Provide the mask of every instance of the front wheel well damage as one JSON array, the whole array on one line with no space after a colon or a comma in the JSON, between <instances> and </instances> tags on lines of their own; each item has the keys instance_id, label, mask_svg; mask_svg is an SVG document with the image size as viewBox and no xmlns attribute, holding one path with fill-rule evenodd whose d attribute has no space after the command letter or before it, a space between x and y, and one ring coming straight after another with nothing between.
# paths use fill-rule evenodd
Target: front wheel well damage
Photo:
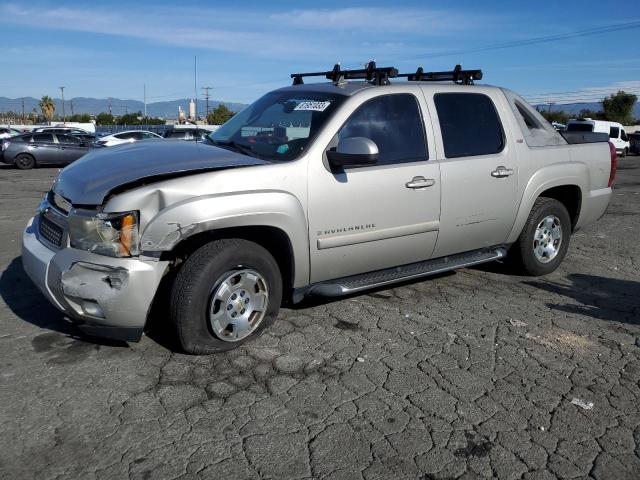
<instances>
[{"instance_id":1,"label":"front wheel well damage","mask_svg":"<svg viewBox=\"0 0 640 480\"><path fill-rule=\"evenodd\" d=\"M161 259L171 261L176 267L193 252L207 243L221 239L237 238L255 242L267 250L275 259L280 269L283 281L283 288L288 289L292 287L294 278L294 273L293 249L289 238L285 232L279 228L270 226L247 226L245 227L234 227L202 232L194 235L180 242L170 251L162 253Z\"/></svg>"},{"instance_id":2,"label":"front wheel well damage","mask_svg":"<svg viewBox=\"0 0 640 480\"><path fill-rule=\"evenodd\" d=\"M160 260L170 261L170 266L165 273L158 288L150 309L145 330L149 334L157 341L171 349L176 348L174 331L169 326L167 315L169 300L173 283L182 263L195 251L206 244L216 240L232 238L239 238L257 243L269 251L276 261L280 269L283 283L283 292L291 292L294 278L294 266L293 249L289 238L285 232L277 227L265 226L251 226L247 227L228 228L202 232L193 235L181 241L172 250L164 252L160 255ZM286 294L285 299L290 296Z\"/></svg>"},{"instance_id":3,"label":"front wheel well damage","mask_svg":"<svg viewBox=\"0 0 640 480\"><path fill-rule=\"evenodd\" d=\"M576 185L563 185L548 189L541 193L538 197L552 198L562 203L568 211L571 221L572 229L575 229L580 213L582 201L582 193L580 187Z\"/></svg>"}]
</instances>

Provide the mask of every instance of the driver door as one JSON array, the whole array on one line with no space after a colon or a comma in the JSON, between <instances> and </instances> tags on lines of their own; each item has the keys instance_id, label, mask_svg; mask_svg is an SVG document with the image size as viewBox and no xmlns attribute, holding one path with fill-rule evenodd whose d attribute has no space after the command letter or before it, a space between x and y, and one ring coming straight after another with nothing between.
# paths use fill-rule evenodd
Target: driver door
<instances>
[{"instance_id":1,"label":"driver door","mask_svg":"<svg viewBox=\"0 0 640 480\"><path fill-rule=\"evenodd\" d=\"M309 166L309 226L311 279L312 283L425 260L431 257L438 235L440 209L440 170L435 158L434 143L430 129L425 129L423 118L429 125L429 116L424 99L408 92L373 96L362 103L339 129L328 149L344 138L364 137L374 141L379 149L379 159L376 165L338 169L330 166L325 154L323 159L311 159Z\"/></svg>"}]
</instances>

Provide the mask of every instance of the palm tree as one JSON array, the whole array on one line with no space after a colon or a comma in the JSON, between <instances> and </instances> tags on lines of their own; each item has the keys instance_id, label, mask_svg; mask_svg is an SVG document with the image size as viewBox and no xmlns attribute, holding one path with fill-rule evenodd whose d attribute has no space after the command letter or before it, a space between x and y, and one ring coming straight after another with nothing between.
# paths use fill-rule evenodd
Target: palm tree
<instances>
[{"instance_id":1,"label":"palm tree","mask_svg":"<svg viewBox=\"0 0 640 480\"><path fill-rule=\"evenodd\" d=\"M55 104L52 98L46 95L41 98L39 105L43 115L48 121L52 118L55 111Z\"/></svg>"}]
</instances>

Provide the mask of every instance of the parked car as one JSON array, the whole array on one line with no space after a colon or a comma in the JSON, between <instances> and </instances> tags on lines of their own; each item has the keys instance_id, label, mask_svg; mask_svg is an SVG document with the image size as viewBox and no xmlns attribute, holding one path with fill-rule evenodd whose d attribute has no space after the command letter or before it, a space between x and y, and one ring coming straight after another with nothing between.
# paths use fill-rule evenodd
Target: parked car
<instances>
[{"instance_id":1,"label":"parked car","mask_svg":"<svg viewBox=\"0 0 640 480\"><path fill-rule=\"evenodd\" d=\"M634 154L636 155L640 155L640 132L636 131L636 132L628 134L630 146L629 144L629 152Z\"/></svg>"},{"instance_id":2,"label":"parked car","mask_svg":"<svg viewBox=\"0 0 640 480\"><path fill-rule=\"evenodd\" d=\"M208 130L200 129L195 127L193 128L178 128L170 129L164 132L163 137L167 139L178 139L190 141L203 141L210 132Z\"/></svg>"},{"instance_id":3,"label":"parked car","mask_svg":"<svg viewBox=\"0 0 640 480\"><path fill-rule=\"evenodd\" d=\"M256 337L275 321L283 299L296 303L309 296L340 296L485 262L508 259L526 275L543 275L554 271L566 256L572 233L602 216L611 197L617 159L606 134L587 133L560 135L539 113L511 90L469 83L482 77L481 71L416 72L399 81L397 69L369 66L364 70L341 70L295 75L293 85L264 95L209 136L211 142L149 142L93 152L63 170L23 234L23 264L27 273L47 298L89 334L135 341L143 334L152 301L165 302L176 339L185 351L197 354L225 351ZM303 84L303 76L324 75L332 82Z\"/></svg>"},{"instance_id":4,"label":"parked car","mask_svg":"<svg viewBox=\"0 0 640 480\"><path fill-rule=\"evenodd\" d=\"M96 142L101 145L109 147L122 144L135 142L140 140L155 139L161 139L161 136L152 132L140 130L133 130L129 131L126 131L100 137Z\"/></svg>"},{"instance_id":5,"label":"parked car","mask_svg":"<svg viewBox=\"0 0 640 480\"><path fill-rule=\"evenodd\" d=\"M621 124L617 122L613 122L598 120L594 120L590 118L573 119L568 122L567 127L567 131L572 132L594 132L607 133L618 154L623 157L628 154L630 145L628 137Z\"/></svg>"},{"instance_id":6,"label":"parked car","mask_svg":"<svg viewBox=\"0 0 640 480\"><path fill-rule=\"evenodd\" d=\"M16 129L8 127L0 127L0 139L8 138L22 134L22 132Z\"/></svg>"},{"instance_id":7,"label":"parked car","mask_svg":"<svg viewBox=\"0 0 640 480\"><path fill-rule=\"evenodd\" d=\"M1 161L21 169L28 169L44 165L66 165L85 155L92 147L92 143L71 135L48 133L34 133L21 135L1 140Z\"/></svg>"}]
</instances>

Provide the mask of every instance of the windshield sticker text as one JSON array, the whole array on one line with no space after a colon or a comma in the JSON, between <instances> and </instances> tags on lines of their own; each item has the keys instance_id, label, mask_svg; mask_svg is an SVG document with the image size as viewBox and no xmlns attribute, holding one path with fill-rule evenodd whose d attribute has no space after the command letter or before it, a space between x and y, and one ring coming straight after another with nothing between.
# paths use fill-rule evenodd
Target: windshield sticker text
<instances>
[{"instance_id":1,"label":"windshield sticker text","mask_svg":"<svg viewBox=\"0 0 640 480\"><path fill-rule=\"evenodd\" d=\"M302 101L293 109L299 111L317 111L322 112L332 103L329 101Z\"/></svg>"}]
</instances>

